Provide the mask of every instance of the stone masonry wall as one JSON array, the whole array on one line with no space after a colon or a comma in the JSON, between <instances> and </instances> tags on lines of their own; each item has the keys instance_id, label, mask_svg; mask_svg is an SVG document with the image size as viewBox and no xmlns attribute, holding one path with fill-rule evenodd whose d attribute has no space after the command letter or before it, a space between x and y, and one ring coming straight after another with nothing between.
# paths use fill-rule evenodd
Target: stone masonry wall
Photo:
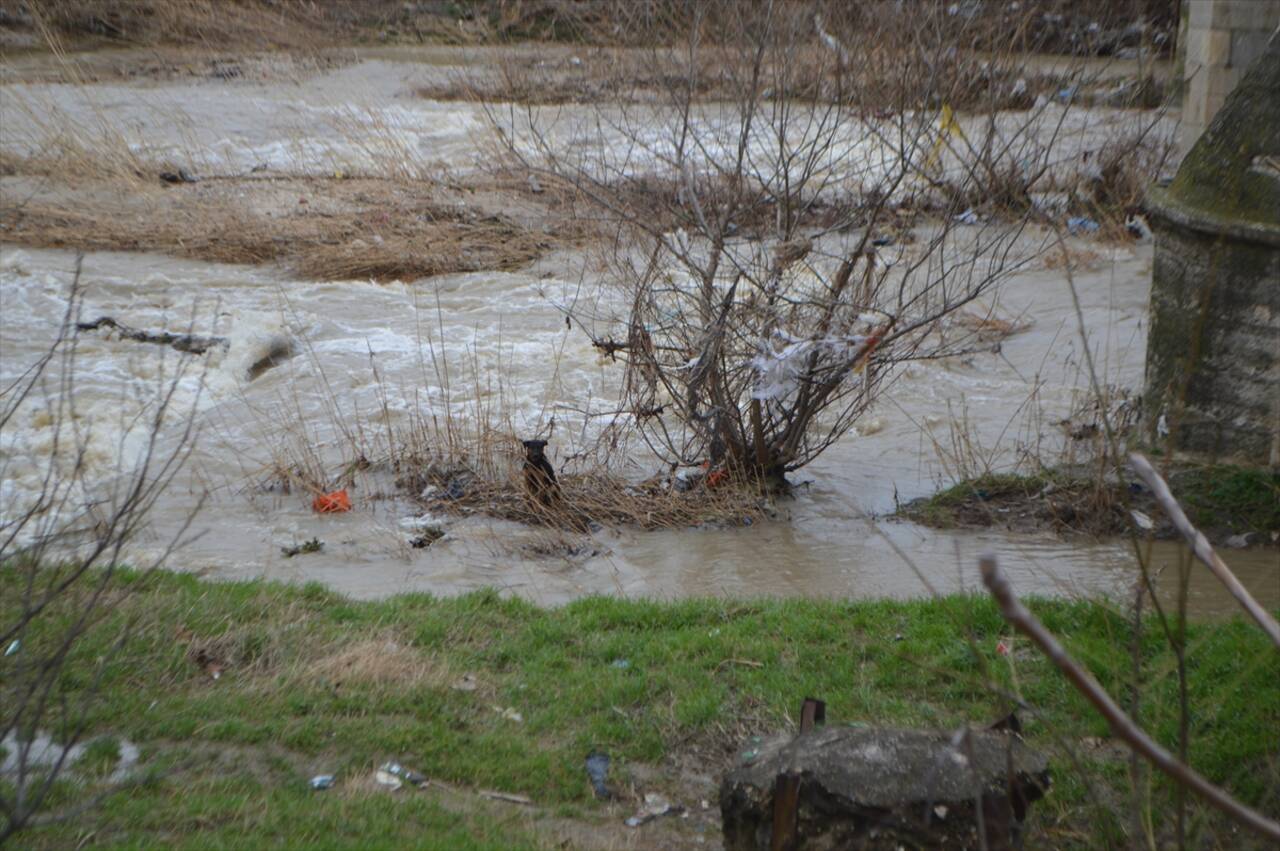
<instances>
[{"instance_id":1,"label":"stone masonry wall","mask_svg":"<svg viewBox=\"0 0 1280 851\"><path fill-rule=\"evenodd\" d=\"M1184 0L1183 13L1187 16L1186 47L1183 70L1185 82L1182 115L1182 143L1184 151L1190 148L1239 81L1245 70L1264 52L1268 38L1280 27L1280 0Z\"/></svg>"},{"instance_id":2,"label":"stone masonry wall","mask_svg":"<svg viewBox=\"0 0 1280 851\"><path fill-rule=\"evenodd\" d=\"M1165 428L1175 431L1179 448L1257 466L1280 464L1280 247L1264 242L1233 239L1165 220L1160 227L1153 270L1152 327L1147 360L1147 386L1153 437L1158 444Z\"/></svg>"}]
</instances>

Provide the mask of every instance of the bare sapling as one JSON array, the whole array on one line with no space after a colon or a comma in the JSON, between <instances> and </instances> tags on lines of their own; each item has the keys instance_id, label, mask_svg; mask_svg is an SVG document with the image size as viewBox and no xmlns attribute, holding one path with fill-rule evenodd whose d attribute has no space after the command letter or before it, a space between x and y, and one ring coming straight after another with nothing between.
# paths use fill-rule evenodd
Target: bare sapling
<instances>
[{"instance_id":1,"label":"bare sapling","mask_svg":"<svg viewBox=\"0 0 1280 851\"><path fill-rule=\"evenodd\" d=\"M1013 120L996 120L1010 96L1012 58L1000 55L957 74L957 49L976 27L926 3L910 27L858 14L825 17L823 3L689 3L669 39L655 34L648 64L666 72L647 98L618 85L615 96L580 109L486 106L506 165L526 170L539 184L565 187L611 228L600 292L567 308L569 316L621 370L620 398L604 437L635 434L665 464L784 488L786 475L810 463L849 431L908 361L952 356L980 346L976 335L939 335L946 317L986 296L1043 252L1047 243L1036 193L1064 178L1057 149L1069 104L1039 104ZM975 111L961 120L955 103Z\"/></svg>"},{"instance_id":2,"label":"bare sapling","mask_svg":"<svg viewBox=\"0 0 1280 851\"><path fill-rule=\"evenodd\" d=\"M138 412L122 415L117 437L97 433L104 425L77 404L79 350L80 328L80 265L79 260L58 331L43 355L0 389L0 429L31 427L25 420L33 413L48 425L48 451L35 458L8 452L0 455L0 478L10 485L0 512L0 570L19 597L10 617L0 624L0 736L5 752L5 771L0 780L0 842L27 828L67 819L94 806L108 794L141 778L134 774L95 785L76 784L70 799L54 787L72 771L74 759L89 732L88 719L104 673L130 637L128 624L87 664L80 643L139 584L121 581L126 564L139 574L158 568L181 543L202 500L198 499L168 540L144 557L129 548L148 528L149 514L186 464L197 438L196 410L205 378L198 354L175 355L166 347L142 347L159 360L158 376ZM93 460L103 440L114 441L115 462L104 468ZM77 686L68 688L65 679L72 670Z\"/></svg>"}]
</instances>

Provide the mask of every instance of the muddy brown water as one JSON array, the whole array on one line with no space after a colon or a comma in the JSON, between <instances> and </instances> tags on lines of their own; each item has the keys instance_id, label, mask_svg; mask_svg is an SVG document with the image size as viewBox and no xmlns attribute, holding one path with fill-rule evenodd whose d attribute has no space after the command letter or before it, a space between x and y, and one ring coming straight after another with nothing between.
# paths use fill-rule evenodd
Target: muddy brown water
<instances>
[{"instance_id":1,"label":"muddy brown water","mask_svg":"<svg viewBox=\"0 0 1280 851\"><path fill-rule=\"evenodd\" d=\"M578 290L573 258L551 258L522 273L477 273L388 285L291 280L275 270L207 264L149 255L103 252L84 258L85 315L111 315L138 328L184 327L225 335L231 346L207 355L208 374L185 378L177 400L196 408L202 436L188 470L157 507L154 526L131 555L138 560L157 553L203 493L210 495L187 544L169 566L215 578L317 581L358 598L414 591L451 594L488 586L552 605L592 593L667 598L708 595L849 598L908 597L977 589L976 555L995 551L1021 594L1128 596L1137 575L1129 542L1064 540L1053 536L933 530L885 518L897 501L925 495L976 464L1002 470L1028 452L1055 459L1066 441L1059 423L1089 398L1072 295L1061 272L1038 264L1013 278L981 306L1030 326L1002 342L1000 351L908 366L860 427L800 474L796 498L778 503L779 518L740 528L599 532L584 553L569 558L533 556L547 533L481 517L424 517L374 476L357 480L350 515L313 515L309 495L262 490L274 458L305 445L327 460L339 459L350 444L343 432L357 425L370 434L404 425L414 410L452 411L461 418L489 406L515 437L538 433L553 416L611 397L618 368L599 359L585 335L566 330L561 309ZM275 160L324 172L337 156L357 156L344 123L356 117L409 139L418 153L466 168L483 126L474 105L424 102L412 96L413 81L440 69L387 59L359 62L299 80L102 85L86 91L53 84L0 87L0 95L82 116L126 116L135 130L174 149L190 144L225 168ZM1104 382L1131 390L1141 385L1151 248L1072 240L1083 261L1075 279L1088 338ZM96 335L83 340L75 399L90 436L86 459L105 479L140 446L134 422L180 355ZM5 386L41 354L63 313L73 254L0 246L0 380ZM30 406L0 433L0 511L14 512L30 498L53 444L52 397ZM1280 550L1258 548L1225 553L1226 560L1265 605L1280 606ZM1235 605L1203 569L1191 571L1190 607L1204 617L1233 612ZM1173 587L1181 548L1160 542L1152 555L1163 594ZM407 545L416 527L428 523L442 525L447 537L422 551ZM556 464L583 446L586 436L563 429L551 441ZM286 558L280 550L315 537L326 543L322 552ZM253 367L283 350L297 353L264 370ZM0 145L22 147L12 128L0 133ZM448 381L438 366L448 357Z\"/></svg>"}]
</instances>

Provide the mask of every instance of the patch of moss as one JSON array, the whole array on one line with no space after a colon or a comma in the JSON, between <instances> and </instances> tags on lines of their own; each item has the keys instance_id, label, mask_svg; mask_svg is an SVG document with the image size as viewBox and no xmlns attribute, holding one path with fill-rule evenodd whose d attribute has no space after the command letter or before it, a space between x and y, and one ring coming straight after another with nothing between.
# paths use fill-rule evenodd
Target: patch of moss
<instances>
[{"instance_id":1,"label":"patch of moss","mask_svg":"<svg viewBox=\"0 0 1280 851\"><path fill-rule=\"evenodd\" d=\"M1018 530L1042 527L1101 535L1121 534L1129 530L1131 522L1126 508L1134 508L1155 518L1157 537L1176 537L1176 532L1149 491L1120 480L1105 481L1070 471L1051 470L1030 474L989 474L957 483L928 498L917 499L901 507L897 515L934 528L975 528L999 525ZM1272 532L1280 531L1280 473L1231 465L1179 466L1167 475L1169 487L1193 523L1212 539L1222 540L1233 535L1253 533L1268 538Z\"/></svg>"},{"instance_id":2,"label":"patch of moss","mask_svg":"<svg viewBox=\"0 0 1280 851\"><path fill-rule=\"evenodd\" d=\"M1170 487L1194 524L1207 528L1225 528L1235 532L1266 532L1280 530L1280 472L1226 465L1215 465L1178 472L1171 477Z\"/></svg>"},{"instance_id":3,"label":"patch of moss","mask_svg":"<svg viewBox=\"0 0 1280 851\"><path fill-rule=\"evenodd\" d=\"M900 515L935 528L949 528L969 524L970 509L995 501L1005 502L1030 499L1041 493L1049 483L1057 484L1062 477L1054 473L1044 472L1030 475L1003 473L988 473L973 479L963 480L927 498L915 500L899 509Z\"/></svg>"}]
</instances>

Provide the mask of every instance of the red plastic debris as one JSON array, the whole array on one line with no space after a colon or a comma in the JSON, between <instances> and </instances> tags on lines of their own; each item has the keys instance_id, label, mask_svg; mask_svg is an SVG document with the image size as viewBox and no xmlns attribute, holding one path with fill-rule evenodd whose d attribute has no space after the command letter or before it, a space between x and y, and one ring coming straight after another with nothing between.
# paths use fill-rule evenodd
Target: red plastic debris
<instances>
[{"instance_id":1,"label":"red plastic debris","mask_svg":"<svg viewBox=\"0 0 1280 851\"><path fill-rule=\"evenodd\" d=\"M352 504L346 488L329 493L317 495L314 499L312 505L313 511L320 513L337 513L351 510Z\"/></svg>"}]
</instances>

